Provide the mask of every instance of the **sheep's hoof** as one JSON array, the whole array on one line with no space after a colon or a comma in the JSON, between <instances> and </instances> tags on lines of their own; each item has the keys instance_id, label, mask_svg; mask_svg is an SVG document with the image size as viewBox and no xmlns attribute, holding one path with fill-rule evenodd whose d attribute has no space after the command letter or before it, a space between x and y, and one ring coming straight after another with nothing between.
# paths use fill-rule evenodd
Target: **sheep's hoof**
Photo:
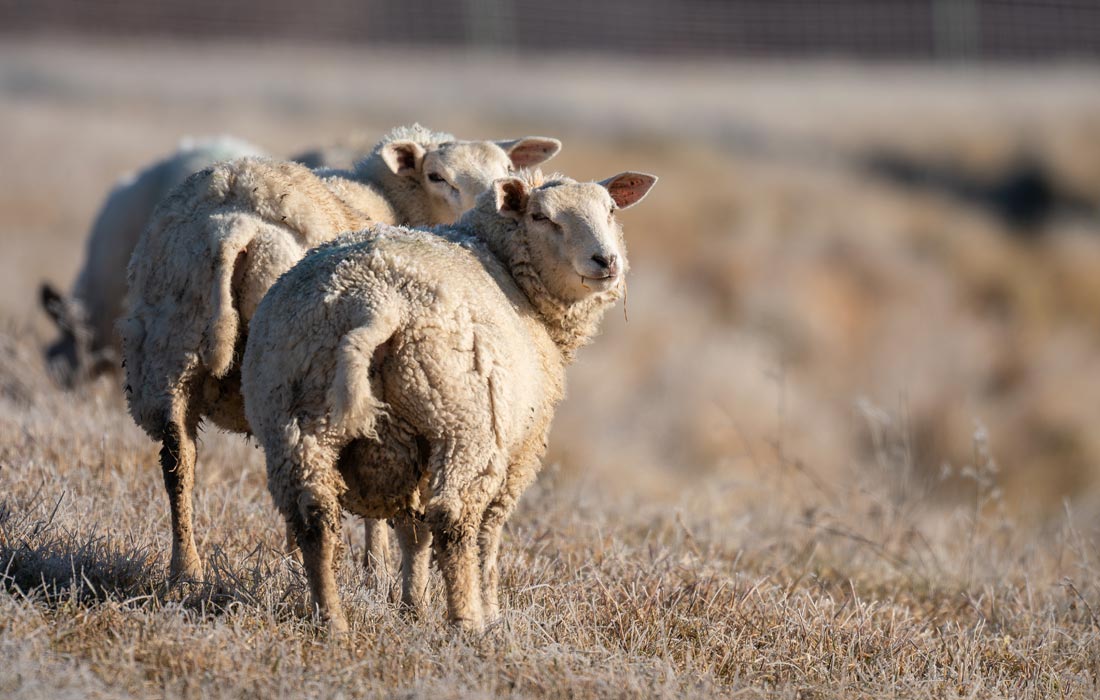
<instances>
[{"instance_id":1,"label":"sheep's hoof","mask_svg":"<svg viewBox=\"0 0 1100 700\"><path fill-rule=\"evenodd\" d=\"M408 620L422 620L427 618L428 614L428 604L422 601L418 602L410 602L402 600L397 602L398 612Z\"/></svg>"},{"instance_id":2,"label":"sheep's hoof","mask_svg":"<svg viewBox=\"0 0 1100 700\"><path fill-rule=\"evenodd\" d=\"M169 585L174 588L189 583L202 583L204 579L202 566L200 561L196 559L181 564L173 562L170 568L169 579Z\"/></svg>"},{"instance_id":3,"label":"sheep's hoof","mask_svg":"<svg viewBox=\"0 0 1100 700\"><path fill-rule=\"evenodd\" d=\"M362 568L365 582L369 585L383 582L389 578L390 574L388 563L385 559L381 559L369 551L364 554L362 561Z\"/></svg>"},{"instance_id":4,"label":"sheep's hoof","mask_svg":"<svg viewBox=\"0 0 1100 700\"><path fill-rule=\"evenodd\" d=\"M488 627L498 624L501 620L500 610L499 606L491 606L487 605L484 613L485 619L485 626Z\"/></svg>"},{"instance_id":5,"label":"sheep's hoof","mask_svg":"<svg viewBox=\"0 0 1100 700\"><path fill-rule=\"evenodd\" d=\"M331 640L340 640L349 637L349 626L346 617L342 612L328 616L325 622L325 630L327 638Z\"/></svg>"},{"instance_id":6,"label":"sheep's hoof","mask_svg":"<svg viewBox=\"0 0 1100 700\"><path fill-rule=\"evenodd\" d=\"M484 631L484 622L480 619L459 618L450 620L453 625L464 633L479 634Z\"/></svg>"}]
</instances>

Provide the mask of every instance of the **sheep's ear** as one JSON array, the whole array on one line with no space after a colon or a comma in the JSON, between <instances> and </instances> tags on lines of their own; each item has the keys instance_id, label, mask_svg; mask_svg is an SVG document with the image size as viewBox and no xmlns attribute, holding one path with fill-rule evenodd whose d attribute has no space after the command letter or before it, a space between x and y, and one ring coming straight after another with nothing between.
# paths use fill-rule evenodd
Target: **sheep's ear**
<instances>
[{"instance_id":1,"label":"sheep's ear","mask_svg":"<svg viewBox=\"0 0 1100 700\"><path fill-rule=\"evenodd\" d=\"M496 142L508 155L513 164L517 168L526 168L536 166L554 157L561 149L562 145L559 140L547 137L532 136L514 140Z\"/></svg>"},{"instance_id":2,"label":"sheep's ear","mask_svg":"<svg viewBox=\"0 0 1100 700\"><path fill-rule=\"evenodd\" d=\"M617 207L624 209L634 205L643 199L658 180L656 176L645 173L626 171L598 183L606 188L614 201Z\"/></svg>"},{"instance_id":3,"label":"sheep's ear","mask_svg":"<svg viewBox=\"0 0 1100 700\"><path fill-rule=\"evenodd\" d=\"M40 287L40 302L43 309L62 330L71 329L74 324L73 314L67 299L47 282L43 282Z\"/></svg>"},{"instance_id":4,"label":"sheep's ear","mask_svg":"<svg viewBox=\"0 0 1100 700\"><path fill-rule=\"evenodd\" d=\"M493 186L496 209L501 215L515 219L521 219L526 211L529 193L527 183L518 178L505 178L494 181Z\"/></svg>"},{"instance_id":5,"label":"sheep's ear","mask_svg":"<svg viewBox=\"0 0 1100 700\"><path fill-rule=\"evenodd\" d=\"M385 144L381 150L381 157L392 172L400 176L413 176L420 171L425 151L421 145L413 141L402 140Z\"/></svg>"}]
</instances>

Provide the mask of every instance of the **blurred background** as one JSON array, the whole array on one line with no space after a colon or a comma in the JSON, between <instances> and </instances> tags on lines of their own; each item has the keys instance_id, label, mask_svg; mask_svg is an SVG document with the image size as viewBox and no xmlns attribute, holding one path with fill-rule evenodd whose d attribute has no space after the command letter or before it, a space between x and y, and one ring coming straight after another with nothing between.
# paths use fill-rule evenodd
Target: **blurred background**
<instances>
[{"instance_id":1,"label":"blurred background","mask_svg":"<svg viewBox=\"0 0 1100 700\"><path fill-rule=\"evenodd\" d=\"M603 337L580 355L552 437L549 478L578 481L645 502L676 503L766 493L778 474L821 494L855 478L879 481L888 491L929 493L931 502L956 503L990 487L1018 517L1043 521L1070 503L1096 513L1100 450L1100 4L1083 0L806 0L542 2L531 0L185 2L0 0L0 331L10 360L0 375L0 393L12 411L53 387L28 371L53 332L37 305L37 284L46 279L69 288L85 256L84 243L97 209L118 178L172 152L183 137L233 134L281 156L322 145L349 161L393 126L415 121L468 138L550 135L564 140L564 151L549 165L579 179L599 179L630 168L655 173L662 179L645 203L623 214L633 265L627 305L605 318ZM93 390L127 422L113 379Z\"/></svg>"}]
</instances>

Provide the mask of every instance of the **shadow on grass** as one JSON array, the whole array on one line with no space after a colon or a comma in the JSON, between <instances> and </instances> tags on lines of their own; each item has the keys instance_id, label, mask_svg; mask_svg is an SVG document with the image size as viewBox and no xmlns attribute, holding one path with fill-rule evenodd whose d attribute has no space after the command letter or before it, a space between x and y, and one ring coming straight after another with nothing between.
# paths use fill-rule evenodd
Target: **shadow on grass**
<instances>
[{"instance_id":1,"label":"shadow on grass","mask_svg":"<svg viewBox=\"0 0 1100 700\"><path fill-rule=\"evenodd\" d=\"M0 500L0 589L51 609L73 605L90 607L112 601L134 608L157 609L173 603L202 617L224 615L241 608L262 609L280 619L291 619L301 614L307 588L302 572L260 545L237 562L230 562L222 550L215 550L206 562L205 580L169 587L161 557L146 547L109 533L73 531L55 522L63 496L54 504L46 504L39 493L27 504L21 504L17 512L9 500Z\"/></svg>"}]
</instances>

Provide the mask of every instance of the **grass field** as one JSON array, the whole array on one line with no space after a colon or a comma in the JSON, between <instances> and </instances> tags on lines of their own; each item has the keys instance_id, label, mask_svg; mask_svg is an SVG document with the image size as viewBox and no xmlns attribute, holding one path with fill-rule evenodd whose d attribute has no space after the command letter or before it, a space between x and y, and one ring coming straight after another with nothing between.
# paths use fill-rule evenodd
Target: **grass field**
<instances>
[{"instance_id":1,"label":"grass field","mask_svg":"<svg viewBox=\"0 0 1100 700\"><path fill-rule=\"evenodd\" d=\"M1100 217L1066 212L1022 233L981 208L933 189L894 185L859 166L863 155L885 151L990 177L1027 154L1048 169L1058 187L1100 202L1100 98L1092 68L1070 66L959 71L831 64L719 65L556 59L546 61L280 47L97 45L10 41L0 54L0 427L0 693L8 697L708 697L849 698L1096 697L1100 665ZM36 306L39 281L71 282L94 211L116 178L172 150L181 136L228 132L283 154L359 132L370 141L395 124L414 120L471 137L552 134L566 143L553 167L584 180L635 168L662 176L651 197L623 217L633 266L627 307L607 315L603 334L573 366L542 474L507 529L501 559L504 620L480 637L461 636L444 625L441 581L435 575L431 617L406 620L390 602L394 581L364 586L356 564L361 544L351 521L340 583L353 632L348 641L325 643L308 620L303 570L283 553L283 529L266 492L262 454L242 438L207 430L200 446L195 513L207 584L167 591L168 516L155 445L131 422L114 379L65 394L47 377L40 352L52 332Z\"/></svg>"}]
</instances>

